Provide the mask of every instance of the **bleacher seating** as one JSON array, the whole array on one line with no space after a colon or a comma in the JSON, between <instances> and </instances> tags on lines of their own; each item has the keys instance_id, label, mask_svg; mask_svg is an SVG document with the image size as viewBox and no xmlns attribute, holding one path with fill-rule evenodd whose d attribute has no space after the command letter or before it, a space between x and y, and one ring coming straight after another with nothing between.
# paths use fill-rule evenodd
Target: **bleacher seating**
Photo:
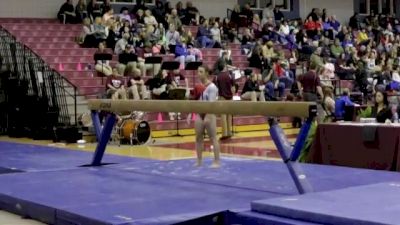
<instances>
[{"instance_id":1,"label":"bleacher seating","mask_svg":"<svg viewBox=\"0 0 400 225\"><path fill-rule=\"evenodd\" d=\"M0 25L7 30L17 38L17 40L25 44L48 63L51 67L58 71L69 80L78 87L79 94L88 98L98 97L105 89L104 78L95 76L93 55L96 49L92 49L82 48L76 43L74 38L80 34L81 30L81 25L71 25L59 24L57 20L45 19L0 19ZM242 69L247 68L249 64L246 56L241 54L240 44L229 44L232 51L232 56L233 64ZM220 49L202 49L203 57L203 64L208 66L213 67L218 58ZM235 119L235 124L259 124L266 121L261 117L241 117ZM200 81L196 78L196 73L189 71L183 71L184 75L188 78L190 86ZM190 30L193 35L196 35L197 30L197 26L184 27L185 30ZM163 61L169 61L174 60L174 55L163 55ZM147 121L157 120L157 115L147 114ZM118 58L115 54L110 65L116 65ZM176 128L174 122L169 125L165 125L163 129L170 127ZM188 128L186 122L182 121L181 128ZM244 80L238 82L241 90ZM152 127L157 129L162 127Z\"/></svg>"}]
</instances>

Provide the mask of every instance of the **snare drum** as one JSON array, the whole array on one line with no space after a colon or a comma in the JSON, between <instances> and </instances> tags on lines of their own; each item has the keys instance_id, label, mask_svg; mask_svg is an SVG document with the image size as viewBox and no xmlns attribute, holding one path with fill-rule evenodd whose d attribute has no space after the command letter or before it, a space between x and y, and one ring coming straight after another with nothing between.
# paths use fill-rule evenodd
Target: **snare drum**
<instances>
[{"instance_id":1,"label":"snare drum","mask_svg":"<svg viewBox=\"0 0 400 225\"><path fill-rule=\"evenodd\" d=\"M130 119L126 119L122 121L120 128L120 133L119 131L121 141L128 141L128 143L135 144L135 145L139 144L139 145L147 143L150 138L151 134L150 124L144 121L137 121Z\"/></svg>"}]
</instances>

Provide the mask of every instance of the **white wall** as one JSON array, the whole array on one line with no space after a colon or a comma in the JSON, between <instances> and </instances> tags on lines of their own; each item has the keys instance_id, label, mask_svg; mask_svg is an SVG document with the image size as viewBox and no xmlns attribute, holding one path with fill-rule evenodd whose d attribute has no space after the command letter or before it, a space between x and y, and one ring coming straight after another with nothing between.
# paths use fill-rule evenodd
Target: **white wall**
<instances>
[{"instance_id":1,"label":"white wall","mask_svg":"<svg viewBox=\"0 0 400 225\"><path fill-rule=\"evenodd\" d=\"M320 8L321 10L325 7L328 11L328 15L336 15L339 21L342 22L347 22L349 19L354 13L354 1L352 0L300 0L300 16L304 19L310 13L313 8Z\"/></svg>"},{"instance_id":2,"label":"white wall","mask_svg":"<svg viewBox=\"0 0 400 225\"><path fill-rule=\"evenodd\" d=\"M9 17L32 18L56 18L57 13L60 7L66 0L0 0L0 17Z\"/></svg>"},{"instance_id":3,"label":"white wall","mask_svg":"<svg viewBox=\"0 0 400 225\"><path fill-rule=\"evenodd\" d=\"M222 18L227 16L227 8L232 9L236 5L238 1L236 0L200 0L202 1L194 0L196 1L191 0L193 3L195 7L197 7L201 14L202 15L207 18L210 17L222 17ZM174 7L176 3L180 1L184 3L185 5L188 0L170 0L171 3Z\"/></svg>"},{"instance_id":4,"label":"white wall","mask_svg":"<svg viewBox=\"0 0 400 225\"><path fill-rule=\"evenodd\" d=\"M34 18L55 18L58 11L60 7L66 0L0 0L0 17L11 17ZM225 17L227 8L232 9L237 2L237 0L208 0L194 1L192 0L195 6L200 10L201 14L207 17ZM175 5L179 0L171 0L171 4ZM181 0L185 4L187 0ZM73 0L74 4L78 1L77 0Z\"/></svg>"}]
</instances>

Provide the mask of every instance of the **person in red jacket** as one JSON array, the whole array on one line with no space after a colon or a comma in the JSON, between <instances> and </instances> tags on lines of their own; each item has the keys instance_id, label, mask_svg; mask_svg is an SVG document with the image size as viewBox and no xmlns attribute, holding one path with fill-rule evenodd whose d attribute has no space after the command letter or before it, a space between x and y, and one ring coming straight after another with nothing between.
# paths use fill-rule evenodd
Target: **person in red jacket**
<instances>
[{"instance_id":1,"label":"person in red jacket","mask_svg":"<svg viewBox=\"0 0 400 225\"><path fill-rule=\"evenodd\" d=\"M313 39L316 34L317 29L317 25L315 21L314 22L311 16L305 21L304 26L304 28L306 31L308 37L312 39Z\"/></svg>"}]
</instances>

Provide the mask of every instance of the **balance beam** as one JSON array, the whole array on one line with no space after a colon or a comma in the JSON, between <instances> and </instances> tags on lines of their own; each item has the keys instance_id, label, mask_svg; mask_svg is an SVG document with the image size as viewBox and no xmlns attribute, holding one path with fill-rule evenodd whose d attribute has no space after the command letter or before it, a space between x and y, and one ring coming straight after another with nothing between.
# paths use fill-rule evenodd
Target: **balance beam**
<instances>
[{"instance_id":1,"label":"balance beam","mask_svg":"<svg viewBox=\"0 0 400 225\"><path fill-rule=\"evenodd\" d=\"M98 99L88 101L89 110L100 110L114 113L140 111L147 112L173 112L190 113L211 114L215 114L219 115L223 114L240 115L260 115L274 117L288 116L291 117L308 117L316 110L316 104L309 102L260 102L238 101L224 101L208 102L184 100L120 100Z\"/></svg>"},{"instance_id":2,"label":"balance beam","mask_svg":"<svg viewBox=\"0 0 400 225\"><path fill-rule=\"evenodd\" d=\"M317 111L316 103L306 102L258 102L236 101L224 101L208 102L184 100L138 100L140 101L128 100L93 99L88 101L88 106L92 113L93 122L98 140L98 144L92 161L91 166L102 166L101 162L114 125L116 120L116 113L120 113L137 111L150 112L170 112L193 113L208 114L255 115L270 116L269 123L270 126L269 131L283 161L286 165L293 180L300 194L308 193L313 191L305 173L302 171L301 166L297 161L304 144L314 118L315 118ZM295 144L294 148L287 138L283 130L274 118L283 116L308 118L301 129ZM101 128L98 113L100 111L110 112L104 124L104 128Z\"/></svg>"}]
</instances>

